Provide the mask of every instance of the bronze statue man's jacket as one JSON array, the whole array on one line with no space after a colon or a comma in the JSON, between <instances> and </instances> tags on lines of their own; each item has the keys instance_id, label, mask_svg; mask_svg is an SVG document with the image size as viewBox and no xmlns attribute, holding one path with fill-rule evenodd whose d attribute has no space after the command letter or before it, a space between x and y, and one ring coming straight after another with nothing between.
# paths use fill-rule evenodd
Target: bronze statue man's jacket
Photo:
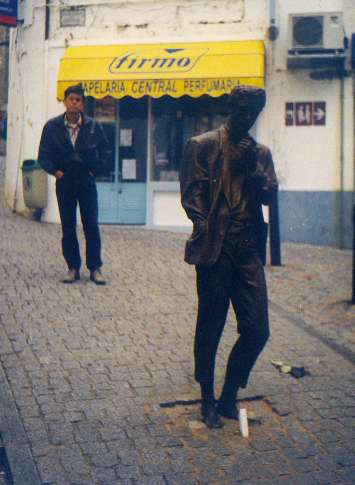
<instances>
[{"instance_id":1,"label":"bronze statue man's jacket","mask_svg":"<svg viewBox=\"0 0 355 485\"><path fill-rule=\"evenodd\" d=\"M185 261L190 264L205 266L212 266L217 260L221 252L222 244L228 228L230 216L230 206L228 198L231 178L231 165L228 161L228 149L232 144L229 139L228 128L224 125L218 129L191 138L186 145L183 162L180 173L181 197L182 206L193 223L193 233L186 243L185 254ZM261 259L265 259L266 234L261 205L270 203L273 195L277 189L277 180L270 150L266 146L253 142L254 167L252 171L246 170L243 176L250 198L253 202L252 207ZM244 152L236 146L234 150L240 160L250 157L250 153Z\"/></svg>"}]
</instances>

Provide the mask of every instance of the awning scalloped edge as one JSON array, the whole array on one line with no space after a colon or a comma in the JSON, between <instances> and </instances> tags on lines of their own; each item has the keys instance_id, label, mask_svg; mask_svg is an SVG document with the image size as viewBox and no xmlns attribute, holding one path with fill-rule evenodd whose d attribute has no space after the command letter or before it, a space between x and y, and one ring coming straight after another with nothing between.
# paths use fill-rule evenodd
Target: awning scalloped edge
<instances>
[{"instance_id":1,"label":"awning scalloped edge","mask_svg":"<svg viewBox=\"0 0 355 485\"><path fill-rule=\"evenodd\" d=\"M74 84L81 83L85 90L86 96L91 96L97 99L102 99L108 96L112 97L116 99L121 99L127 96L138 99L148 95L154 98L159 98L167 95L174 98L179 98L185 95L195 98L205 95L216 97L229 93L234 87L240 84L244 84L253 85L259 87L264 87L264 79L256 77L239 78L215 79L189 79L183 80L179 79L137 80L106 80L84 81L76 80L61 82L58 83L58 100L64 100L64 92L66 88Z\"/></svg>"}]
</instances>

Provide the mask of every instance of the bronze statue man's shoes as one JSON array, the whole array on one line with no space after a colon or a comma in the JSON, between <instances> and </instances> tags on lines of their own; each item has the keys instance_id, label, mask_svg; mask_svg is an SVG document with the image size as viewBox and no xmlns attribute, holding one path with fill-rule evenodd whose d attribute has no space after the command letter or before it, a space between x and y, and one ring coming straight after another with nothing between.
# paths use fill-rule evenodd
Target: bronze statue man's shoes
<instances>
[{"instance_id":1,"label":"bronze statue man's shoes","mask_svg":"<svg viewBox=\"0 0 355 485\"><path fill-rule=\"evenodd\" d=\"M71 284L78 280L80 280L80 275L79 270L74 269L70 269L67 274L67 275L62 281L62 282L67 284Z\"/></svg>"},{"instance_id":2,"label":"bronze statue man's shoes","mask_svg":"<svg viewBox=\"0 0 355 485\"><path fill-rule=\"evenodd\" d=\"M94 282L97 285L105 285L106 283L105 279L104 278L100 269L96 269L95 271L91 271L90 274L90 280Z\"/></svg>"},{"instance_id":3,"label":"bronze statue man's shoes","mask_svg":"<svg viewBox=\"0 0 355 485\"><path fill-rule=\"evenodd\" d=\"M237 420L239 419L238 410L235 400L229 401L225 401L221 400L218 402L217 409L217 413L225 418Z\"/></svg>"},{"instance_id":4,"label":"bronze statue man's shoes","mask_svg":"<svg viewBox=\"0 0 355 485\"><path fill-rule=\"evenodd\" d=\"M211 401L202 401L201 408L202 421L205 423L208 428L214 429L218 429L223 427L223 424L218 415L217 412L215 403Z\"/></svg>"}]
</instances>

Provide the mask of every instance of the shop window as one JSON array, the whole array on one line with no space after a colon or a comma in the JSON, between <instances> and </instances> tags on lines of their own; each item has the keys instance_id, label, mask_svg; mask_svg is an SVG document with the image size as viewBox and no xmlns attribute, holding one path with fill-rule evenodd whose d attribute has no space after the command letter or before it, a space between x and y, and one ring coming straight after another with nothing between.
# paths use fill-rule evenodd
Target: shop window
<instances>
[{"instance_id":1,"label":"shop window","mask_svg":"<svg viewBox=\"0 0 355 485\"><path fill-rule=\"evenodd\" d=\"M118 102L119 122L119 177L121 181L127 183L146 182L147 174L147 98L137 99L126 97Z\"/></svg>"},{"instance_id":2,"label":"shop window","mask_svg":"<svg viewBox=\"0 0 355 485\"><path fill-rule=\"evenodd\" d=\"M213 98L206 96L196 99L185 96L178 99L167 97L152 100L152 119L153 123L152 136L152 167L151 180L156 181L178 181L179 177L179 171L183 155L184 147L188 139L193 136L213 129L221 125L227 116L226 99L226 95L219 98Z\"/></svg>"},{"instance_id":3,"label":"shop window","mask_svg":"<svg viewBox=\"0 0 355 485\"><path fill-rule=\"evenodd\" d=\"M147 150L147 98L135 99L128 97L118 101L110 97L100 99L86 98L86 113L102 124L111 148L111 152L110 157L107 161L103 173L96 179L101 182L126 182L130 183L139 182L146 182Z\"/></svg>"},{"instance_id":4,"label":"shop window","mask_svg":"<svg viewBox=\"0 0 355 485\"><path fill-rule=\"evenodd\" d=\"M108 97L98 100L88 97L85 104L87 114L102 124L104 130L110 145L111 149L110 155L106 162L101 174L97 178L98 181L103 182L115 182L115 148L116 144L115 140L116 126L116 102L112 97Z\"/></svg>"}]
</instances>

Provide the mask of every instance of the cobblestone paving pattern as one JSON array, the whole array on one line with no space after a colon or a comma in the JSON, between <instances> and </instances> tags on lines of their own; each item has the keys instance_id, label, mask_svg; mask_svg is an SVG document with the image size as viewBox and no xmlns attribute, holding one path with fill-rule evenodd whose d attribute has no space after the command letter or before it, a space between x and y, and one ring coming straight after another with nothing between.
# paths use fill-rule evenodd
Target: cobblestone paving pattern
<instances>
[{"instance_id":1,"label":"cobblestone paving pattern","mask_svg":"<svg viewBox=\"0 0 355 485\"><path fill-rule=\"evenodd\" d=\"M240 405L247 408L249 417L260 419L262 424L251 425L249 439L241 437L237 423L227 421L223 430L209 430L200 422L198 405L180 405L162 408L159 404L199 398L198 389L193 379L192 348L196 308L194 269L183 263L184 234L113 226L102 227L104 270L110 283L105 287L95 287L84 269L81 281L72 286L59 283L65 272L60 249L60 226L34 222L13 213L2 205L0 209L0 360L11 388L42 483L47 485L112 484L133 485L254 484L355 484L354 424L355 410L354 364L355 314L349 303L351 284L351 252L329 248L284 244L283 249L283 267L267 267L272 336L254 371L249 387L241 395ZM220 390L227 356L237 334L234 319L231 313L218 357L216 382ZM307 367L312 374L298 380L280 373L271 364L272 358Z\"/></svg>"}]
</instances>

